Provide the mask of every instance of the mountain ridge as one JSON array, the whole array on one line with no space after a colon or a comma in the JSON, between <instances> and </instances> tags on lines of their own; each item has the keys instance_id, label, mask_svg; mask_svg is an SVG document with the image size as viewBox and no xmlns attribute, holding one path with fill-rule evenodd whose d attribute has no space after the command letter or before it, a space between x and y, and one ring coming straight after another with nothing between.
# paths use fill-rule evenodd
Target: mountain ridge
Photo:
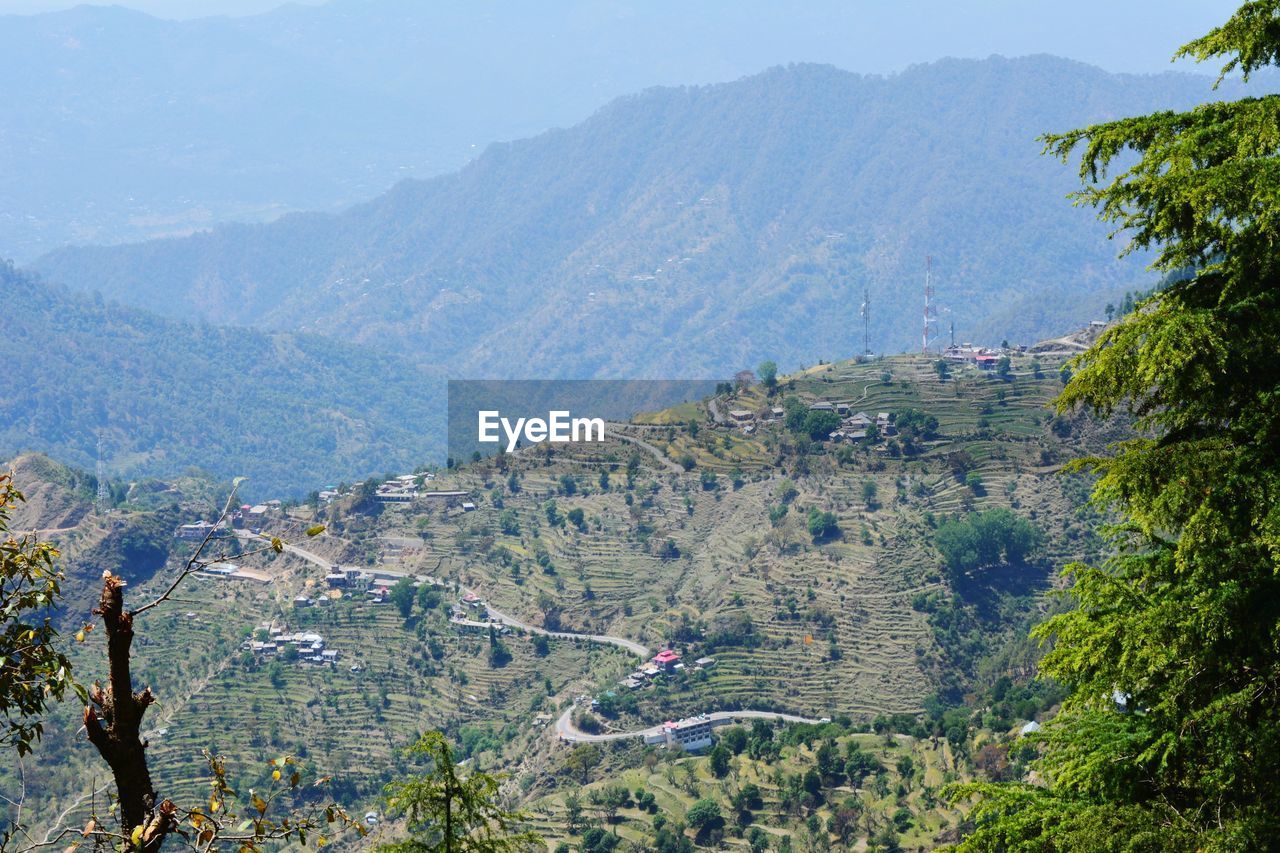
<instances>
[{"instance_id":1,"label":"mountain ridge","mask_svg":"<svg viewBox=\"0 0 1280 853\"><path fill-rule=\"evenodd\" d=\"M460 374L502 376L505 361L552 376L668 376L677 371L721 373L773 357L786 367L862 348L856 312L865 288L874 302L872 348L895 352L917 343L925 255L936 256L938 300L965 339L1033 339L1099 315L1105 302L1150 285L1139 258L1117 260L1104 226L1061 201L1077 185L1072 170L1041 156L1037 135L1162 106L1186 106L1210 93L1207 79L1185 74L1114 75L1074 61L1043 57L945 60L882 78L811 64L784 66L733 83L649 90L614 101L582 123L516 142L494 144L459 172L422 181L404 181L380 197L337 214L294 214L270 225L230 225L191 237L125 246L59 250L35 264L47 277L157 311L350 337Z\"/></svg>"},{"instance_id":2,"label":"mountain ridge","mask_svg":"<svg viewBox=\"0 0 1280 853\"><path fill-rule=\"evenodd\" d=\"M0 338L0 355L7 368L0 373L0 455L37 450L80 468L93 468L101 437L110 477L175 476L194 466L222 479L247 475L246 495L297 494L330 475L355 479L388 466L417 465L441 451L440 431L420 428L443 403L438 381L418 367L329 339L308 335L180 322L84 295L75 295L0 264L0 285L6 293L7 334Z\"/></svg>"}]
</instances>

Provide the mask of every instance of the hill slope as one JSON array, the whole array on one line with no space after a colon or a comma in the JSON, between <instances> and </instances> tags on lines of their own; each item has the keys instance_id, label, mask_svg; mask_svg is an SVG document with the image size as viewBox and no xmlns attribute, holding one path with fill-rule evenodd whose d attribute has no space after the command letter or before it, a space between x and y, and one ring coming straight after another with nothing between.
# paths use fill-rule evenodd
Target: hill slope
<instances>
[{"instance_id":1,"label":"hill slope","mask_svg":"<svg viewBox=\"0 0 1280 853\"><path fill-rule=\"evenodd\" d=\"M959 705L1009 676L1024 678L1037 652L1022 638L1026 622L1042 609L1051 567L1098 551L1079 478L1057 475L1058 461L1109 441L1088 421L1054 418L1044 406L1059 390L1059 356L1014 354L1007 380L966 365L942 382L923 356L824 365L784 379L771 399L758 387L718 398L717 407L761 411L794 397L802 405L821 399L897 414L898 435L852 443L811 442L774 420L747 430L718 423L708 403L686 404L622 429L632 440L525 450L437 473L428 491L460 489L477 505L471 512L424 494L411 503L380 505L359 489L329 504L268 511L266 531L298 543L281 554L228 555L258 578L192 577L180 599L141 616L134 670L163 700L149 720L154 775L165 794L184 804L207 798L201 748L218 751L243 790L264 781L263 751L301 756L310 770L335 776L335 796L356 813L378 808L383 783L405 769L399 751L425 728L443 728L477 766L513 773L513 794L533 806L539 827L563 838L565 795L588 783L621 780L659 792L659 812L675 820L704 795L726 804L733 792L699 760L647 747L635 738L578 746L561 741L551 720L588 713L579 696L601 698L595 722L613 732L633 732L686 715L723 708L830 716L837 728L813 736L860 740L894 775L862 784L833 775L805 810L773 770L801 773L816 761L814 740L777 733L784 750L733 759L743 776L761 786L760 823L787 835L799 832L807 812L829 813L850 796L880 822L909 806L912 840L924 845L961 815L937 804L937 785L972 773L966 748L982 727L1007 731L1048 707L1041 695L985 709ZM171 581L189 547L171 536L176 524L208 515L209 500L165 501L168 491L130 496L106 516L91 513L58 544L83 547L68 573L96 578L76 566L116 567L124 543L108 535L128 522L166 553L153 575L131 578L129 595L139 601ZM36 828L67 809L70 826L85 818L97 757L79 734L79 710L72 702L54 715L41 748L49 759L25 776ZM1033 521L1045 538L1036 558L961 575L944 569L935 539L948 518L1003 508ZM269 622L289 631L316 631L340 656L335 667L254 656L241 645ZM405 611L363 588L330 589L331 562L376 571L385 584L407 574L424 582ZM608 636L679 651L688 666L629 689L617 683L642 662L631 650L563 632ZM486 626L450 618L471 591L524 627L489 638ZM94 676L102 669L101 631L73 649L78 674ZM628 809L621 831L635 839L649 832L650 817ZM832 513L838 531L815 536L807 520L816 511ZM865 737L867 726L917 731L917 740ZM928 435L912 438L912 408L938 419ZM10 796L20 783L16 771L0 766L0 792ZM47 480L84 482L86 475L54 469ZM913 754L919 773L898 765L897 754ZM317 521L328 524L322 536L303 535ZM559 632L541 644L540 628Z\"/></svg>"},{"instance_id":2,"label":"hill slope","mask_svg":"<svg viewBox=\"0 0 1280 853\"><path fill-rule=\"evenodd\" d=\"M414 465L439 449L438 434L418 427L442 404L428 375L390 356L375 356L352 346L311 336L189 324L73 294L0 265L0 289L5 293L6 327L0 347L0 454L35 449L82 467L93 467L98 437L102 436L110 475L130 477L181 473L194 465L222 478L246 474L248 493L297 492L334 478L356 478L387 465Z\"/></svg>"},{"instance_id":3,"label":"hill slope","mask_svg":"<svg viewBox=\"0 0 1280 853\"><path fill-rule=\"evenodd\" d=\"M1120 292L1147 284L1139 258L1118 263L1100 225L1062 200L1074 185L1073 171L1041 156L1037 135L1096 120L1194 103L1211 95L1207 79L1189 75L1127 76L1044 56L1013 60L943 61L885 78L860 76L825 66L792 66L719 86L653 90L615 102L582 124L516 143L495 145L457 174L422 182L404 182L383 197L339 215L297 215L268 226L228 226L189 238L52 253L36 265L51 278L159 312L341 334L405 350L462 375L650 375L723 373L771 356L787 366L862 349L856 312L865 287L873 303L872 349L892 352L917 345L925 255L935 255L939 302L963 339L1032 339L1096 315Z\"/></svg>"}]
</instances>

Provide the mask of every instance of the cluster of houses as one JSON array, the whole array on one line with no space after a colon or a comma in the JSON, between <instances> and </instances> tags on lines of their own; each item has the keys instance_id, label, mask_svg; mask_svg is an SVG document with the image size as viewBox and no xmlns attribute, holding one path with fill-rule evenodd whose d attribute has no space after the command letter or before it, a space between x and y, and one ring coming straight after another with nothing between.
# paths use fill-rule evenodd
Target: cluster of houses
<instances>
[{"instance_id":1,"label":"cluster of houses","mask_svg":"<svg viewBox=\"0 0 1280 853\"><path fill-rule=\"evenodd\" d=\"M255 533L260 533L269 514L281 510L282 502L278 500L271 500L262 504L254 505L245 504L232 510L226 519L215 522L201 521L180 525L175 533L176 538L185 541L202 542L208 537L213 538L230 537L235 529L247 529Z\"/></svg>"},{"instance_id":2,"label":"cluster of houses","mask_svg":"<svg viewBox=\"0 0 1280 853\"><path fill-rule=\"evenodd\" d=\"M421 475L402 475L394 478L377 487L374 497L378 502L385 504L410 504L416 500L437 504L449 508L460 506L465 511L472 511L476 508L473 502L467 500L469 492L454 490L431 490L420 487L434 479L434 474L429 473Z\"/></svg>"},{"instance_id":3,"label":"cluster of houses","mask_svg":"<svg viewBox=\"0 0 1280 853\"><path fill-rule=\"evenodd\" d=\"M751 434L756 430L757 426L782 420L785 415L785 410L780 407L773 407L761 413L743 409L729 410L728 417L730 425L741 429L746 434Z\"/></svg>"},{"instance_id":4,"label":"cluster of houses","mask_svg":"<svg viewBox=\"0 0 1280 853\"><path fill-rule=\"evenodd\" d=\"M390 600L390 589L406 575L385 570L335 566L333 571L326 574L325 581L328 594L319 598L314 602L305 596L298 596L294 603L294 607L307 607L314 603L325 604L327 599L340 598L344 596L353 597L363 594L367 601L376 604L384 604Z\"/></svg>"},{"instance_id":5,"label":"cluster of houses","mask_svg":"<svg viewBox=\"0 0 1280 853\"><path fill-rule=\"evenodd\" d=\"M284 655L289 650L296 652L296 661L301 664L336 665L339 657L339 650L326 648L324 639L320 634L312 632L290 633L283 627L264 622L255 632L255 637L245 642L245 648L260 658L274 658ZM264 635L266 639L256 639Z\"/></svg>"},{"instance_id":6,"label":"cluster of houses","mask_svg":"<svg viewBox=\"0 0 1280 853\"><path fill-rule=\"evenodd\" d=\"M830 410L834 406L837 413L842 415L841 426L828 435L830 441L861 441L866 439L873 424L876 428L877 435L884 437L893 435L896 431L889 412L879 412L873 417L862 410L849 416L847 406L844 412L838 411L841 405L821 402L813 404L810 408L825 406Z\"/></svg>"},{"instance_id":7,"label":"cluster of houses","mask_svg":"<svg viewBox=\"0 0 1280 853\"><path fill-rule=\"evenodd\" d=\"M986 347L976 346L970 343L965 343L958 345L952 345L943 350L942 357L949 362L959 364L973 364L981 370L994 370L997 366L1001 356L1000 352ZM1016 347L1017 351L1025 351L1025 347Z\"/></svg>"},{"instance_id":8,"label":"cluster of houses","mask_svg":"<svg viewBox=\"0 0 1280 853\"><path fill-rule=\"evenodd\" d=\"M487 606L484 600L473 592L467 591L460 600L452 605L450 611L450 621L461 633L487 633L492 630L502 635L510 634L511 630L508 625L490 618Z\"/></svg>"},{"instance_id":9,"label":"cluster of houses","mask_svg":"<svg viewBox=\"0 0 1280 853\"><path fill-rule=\"evenodd\" d=\"M858 441L866 439L871 425L875 424L880 436L890 436L895 432L889 412L879 412L873 417L864 411L852 412L851 404L844 402L821 400L808 405L809 411L829 411L841 417L840 427L829 435L830 441ZM773 407L762 413L740 409L731 410L728 415L731 425L741 429L747 434L754 432L757 426L781 420L786 415L782 407Z\"/></svg>"},{"instance_id":10,"label":"cluster of houses","mask_svg":"<svg viewBox=\"0 0 1280 853\"><path fill-rule=\"evenodd\" d=\"M433 471L417 474L404 474L393 477L377 486L374 493L374 499L380 503L389 505L410 504L416 501L436 502L449 508L460 506L466 511L475 510L474 504L466 500L469 493L463 491L445 490L433 490L426 487L437 478ZM320 502L327 505L337 499L359 490L366 484L362 481L353 484L348 488L331 487L317 492Z\"/></svg>"},{"instance_id":11,"label":"cluster of houses","mask_svg":"<svg viewBox=\"0 0 1280 853\"><path fill-rule=\"evenodd\" d=\"M418 475L408 474L398 476L378 486L375 492L375 499L383 504L410 503L419 495L419 483L435 476L430 474Z\"/></svg>"},{"instance_id":12,"label":"cluster of houses","mask_svg":"<svg viewBox=\"0 0 1280 853\"><path fill-rule=\"evenodd\" d=\"M625 678L618 682L619 686L634 690L642 687L661 677L679 674L685 670L686 666L678 652L671 649L663 649L645 664L632 672ZM715 664L715 659L711 657L703 657L694 662L694 668L698 670L709 668Z\"/></svg>"}]
</instances>

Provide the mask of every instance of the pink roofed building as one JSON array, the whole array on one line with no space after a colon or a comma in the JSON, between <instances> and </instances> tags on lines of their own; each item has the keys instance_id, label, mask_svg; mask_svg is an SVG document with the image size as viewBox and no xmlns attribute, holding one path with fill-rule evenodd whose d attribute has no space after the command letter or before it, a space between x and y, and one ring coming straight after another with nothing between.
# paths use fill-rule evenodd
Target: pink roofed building
<instances>
[{"instance_id":1,"label":"pink roofed building","mask_svg":"<svg viewBox=\"0 0 1280 853\"><path fill-rule=\"evenodd\" d=\"M680 655L672 649L667 649L658 653L652 660L653 664L663 670L671 671L680 660Z\"/></svg>"}]
</instances>

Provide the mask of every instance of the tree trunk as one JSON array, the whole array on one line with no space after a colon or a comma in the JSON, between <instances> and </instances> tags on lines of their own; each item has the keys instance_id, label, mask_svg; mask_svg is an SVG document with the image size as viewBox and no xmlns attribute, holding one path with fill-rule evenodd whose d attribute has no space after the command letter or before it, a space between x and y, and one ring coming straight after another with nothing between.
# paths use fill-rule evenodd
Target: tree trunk
<instances>
[{"instance_id":1,"label":"tree trunk","mask_svg":"<svg viewBox=\"0 0 1280 853\"><path fill-rule=\"evenodd\" d=\"M142 827L142 833L136 844L145 853L153 853L159 849L168 833L175 827L175 806L167 799L157 805L140 731L143 715L155 699L149 688L135 693L132 688L130 669L130 652L133 639L133 615L123 609L123 581L109 573L104 575L103 589L96 613L101 615L106 629L109 670L108 684L105 690L97 683L90 693L91 703L84 711L84 722L87 735L112 770L117 788L123 834L130 838L137 827Z\"/></svg>"}]
</instances>

